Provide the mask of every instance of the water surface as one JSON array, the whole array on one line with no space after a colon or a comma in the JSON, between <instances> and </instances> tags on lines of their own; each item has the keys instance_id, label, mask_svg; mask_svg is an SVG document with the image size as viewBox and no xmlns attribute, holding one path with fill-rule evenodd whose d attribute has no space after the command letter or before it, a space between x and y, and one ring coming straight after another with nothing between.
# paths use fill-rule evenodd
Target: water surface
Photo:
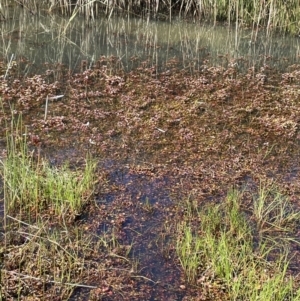
<instances>
[{"instance_id":1,"label":"water surface","mask_svg":"<svg viewBox=\"0 0 300 301\"><path fill-rule=\"evenodd\" d=\"M226 67L233 64L241 70L253 67L260 68L266 65L284 70L288 66L298 62L300 42L298 37L273 33L269 34L262 30L243 29L224 25L212 26L195 23L189 23L178 20L171 23L166 21L156 21L149 19L138 19L133 17L111 16L108 20L104 15L93 22L88 22L78 14L73 20L55 15L51 15L41 12L35 16L22 9L15 8L10 11L10 17L1 22L1 40L0 53L9 62L12 58L26 62L21 71L25 74L47 69L48 65L58 63L67 65L71 70L82 67L82 61L85 60L84 69L92 66L103 56L116 58L118 68L122 68L128 71L146 61L157 68L165 68L170 59L180 61L182 67L192 72L208 66L219 65Z\"/></svg>"}]
</instances>

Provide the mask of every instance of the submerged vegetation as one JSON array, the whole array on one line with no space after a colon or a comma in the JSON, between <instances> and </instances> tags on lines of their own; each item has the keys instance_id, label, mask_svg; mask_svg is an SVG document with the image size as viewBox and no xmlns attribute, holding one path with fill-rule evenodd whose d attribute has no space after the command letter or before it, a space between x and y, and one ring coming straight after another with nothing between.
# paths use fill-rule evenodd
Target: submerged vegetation
<instances>
[{"instance_id":1,"label":"submerged vegetation","mask_svg":"<svg viewBox=\"0 0 300 301\"><path fill-rule=\"evenodd\" d=\"M96 235L88 231L94 226L75 222L82 213L94 211L106 215L94 202L86 202L95 195L95 162L89 158L86 162L86 166L82 171L69 169L66 165L60 167L51 167L41 156L28 149L27 138L28 133L24 129L21 119L12 117L11 125L7 130L7 153L0 163L4 189L3 236L1 240L1 255L3 259L1 274L2 287L0 293L1 299L38 297L43 299L45 296L67 300L76 296L76 290L80 289L89 291L85 295L88 300L117 300L121 298L125 300L139 300L144 295L138 290L131 292L126 291L144 282L155 282L149 278L139 275L139 262L134 260L133 252L134 243L126 244L122 236L124 220L112 221L113 228L109 231ZM159 239L163 245L161 250L167 258L174 260L175 266L179 262L183 270L180 290L191 287L190 299L201 295L202 300L245 300L249 301L266 300L300 300L300 288L294 275L290 273L289 266L292 255L289 247L296 242L296 235L300 214L291 204L289 198L281 194L275 186L261 183L258 192L234 189L229 190L228 195L217 203L201 204L192 196L184 201L179 201L172 210L173 214L166 216L165 227L157 229ZM146 199L139 209L145 212L139 216L153 216L158 208ZM96 225L104 218L99 216ZM169 252L176 249L176 253Z\"/></svg>"},{"instance_id":2,"label":"submerged vegetation","mask_svg":"<svg viewBox=\"0 0 300 301\"><path fill-rule=\"evenodd\" d=\"M0 248L1 270L0 300L29 300L33 298L57 300L192 300L248 300L300 301L299 235L300 181L299 162L300 66L295 64L281 70L281 62L287 64L284 51L274 59L267 50L259 58L238 54L238 29L241 25L251 27L246 43L255 56L259 40L253 37L263 25L267 27L267 34L273 29L298 33L299 5L296 1L128 1L5 1L0 2L0 19L3 30L0 66L1 127L0 138L0 167L2 200L0 204ZM213 22L225 21L236 25L234 50L214 58L203 36L179 31L174 43L181 46L179 56L169 39L179 27L170 28L162 46L159 42L159 28L151 30L148 16L170 21L178 16L193 20ZM109 19L118 11L147 17L146 24L126 22L122 20L97 37L98 27L86 23L104 12ZM25 8L13 30L6 26L15 5ZM36 17L40 11L50 13L51 29ZM107 46L107 55L102 53L103 49L93 49L94 35ZM129 26L135 27L136 44L129 44ZM71 21L81 13L87 18L81 27ZM25 32L32 32L35 39L23 44ZM39 67L34 47L44 51ZM15 55L11 46L15 38L20 43ZM158 51L167 53L161 64L158 57ZM33 21L25 28L29 11ZM59 14L68 15L59 23L56 18ZM218 43L228 50L225 38ZM59 47L51 45L54 35ZM144 44L140 53L137 43Z\"/></svg>"},{"instance_id":3,"label":"submerged vegetation","mask_svg":"<svg viewBox=\"0 0 300 301\"><path fill-rule=\"evenodd\" d=\"M17 66L8 70L3 63L1 89L3 108L0 114L6 151L2 155L2 173L4 192L3 234L1 240L3 294L6 298L34 296L58 296L63 299L85 298L89 300L148 300L152 297L163 299L170 297L209 300L299 300L298 272L299 208L298 196L300 189L297 171L299 152L298 142L299 82L298 65L290 66L288 72L281 74L271 69L249 68L246 73L239 73L233 61L226 67L216 66L190 72L179 68L175 59L166 63L166 70L159 71L146 61L141 66L126 74L112 58L101 57L93 66L72 74L61 65L60 75L64 80L59 82L47 73L21 79ZM67 166L57 153L60 148L76 157ZM47 104L46 100L56 95L65 95ZM248 63L237 59L238 64ZM86 158L88 152L94 159Z\"/></svg>"},{"instance_id":4,"label":"submerged vegetation","mask_svg":"<svg viewBox=\"0 0 300 301\"><path fill-rule=\"evenodd\" d=\"M65 15L73 15L79 13L84 14L87 19L93 19L104 13L109 17L115 12L129 13L141 16L150 16L170 20L178 17L182 17L194 20L218 22L223 22L234 23L239 26L244 25L257 27L266 26L268 30L275 29L282 31L287 31L293 33L299 33L300 7L299 1L295 0L287 1L279 1L275 0L265 1L236 0L232 1L210 0L174 0L164 1L160 0L146 1L135 0L131 1L118 0L114 1L100 1L88 0L84 1L80 0L73 1L55 0L38 0L23 1L5 0L1 8L3 17L5 17L5 9L10 4L16 4L21 5L35 15L41 9L45 9L50 12L59 12Z\"/></svg>"}]
</instances>

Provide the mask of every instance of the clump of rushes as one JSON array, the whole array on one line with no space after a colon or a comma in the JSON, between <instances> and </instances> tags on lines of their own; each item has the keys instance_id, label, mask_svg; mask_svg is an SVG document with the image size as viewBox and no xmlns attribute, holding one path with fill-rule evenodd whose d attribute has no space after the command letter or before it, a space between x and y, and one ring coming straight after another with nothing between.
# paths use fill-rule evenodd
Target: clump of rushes
<instances>
[{"instance_id":1,"label":"clump of rushes","mask_svg":"<svg viewBox=\"0 0 300 301\"><path fill-rule=\"evenodd\" d=\"M191 284L201 285L208 290L219 290L225 293L228 300L300 300L300 289L296 287L296 282L292 276L287 273L289 262L289 256L287 242L292 240L291 236L299 219L300 214L294 211L285 198L273 186L269 189L261 187L258 194L253 200L251 212L242 208L242 201L244 194L235 189L228 192L225 202L218 204L210 204L200 210L195 202L190 200L186 202L185 218L178 226L176 251L185 274L186 281Z\"/></svg>"},{"instance_id":2,"label":"clump of rushes","mask_svg":"<svg viewBox=\"0 0 300 301\"><path fill-rule=\"evenodd\" d=\"M21 117L12 120L9 128L7 131L7 154L1 163L1 173L4 180L4 191L5 213L7 215L17 216L21 219L34 220L42 213L46 211L52 215L61 218L67 217L72 219L81 212L84 205L90 198L93 192L94 186L94 177L96 165L95 161L90 158L86 158L86 164L84 170L71 170L67 163L60 168L51 166L48 162L42 159L39 155L35 156L34 152L30 152L27 145L27 134L22 124Z\"/></svg>"}]
</instances>

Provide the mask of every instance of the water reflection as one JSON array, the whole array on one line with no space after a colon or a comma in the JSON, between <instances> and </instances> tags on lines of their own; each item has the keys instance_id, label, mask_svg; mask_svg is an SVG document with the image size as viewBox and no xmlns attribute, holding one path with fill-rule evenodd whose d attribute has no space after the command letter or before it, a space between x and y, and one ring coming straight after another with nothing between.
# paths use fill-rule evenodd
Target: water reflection
<instances>
[{"instance_id":1,"label":"water reflection","mask_svg":"<svg viewBox=\"0 0 300 301\"><path fill-rule=\"evenodd\" d=\"M31 15L25 10L14 8L11 12L11 16L1 23L1 40L0 53L8 62L14 53L16 60L27 60L22 72L31 73L43 68L45 63L53 64L58 63L65 64L72 70L79 68L83 59L87 61L86 68L90 67L102 56L115 56L118 60L118 67L123 68L128 71L144 61L156 67L164 68L169 60L175 59L179 61L183 68L193 71L203 68L203 65L220 65L227 68L232 63L238 68L260 67L266 65L282 69L298 61L299 53L299 39L293 36L269 35L265 32L254 32L248 29L230 28L223 26L212 27L193 23L154 21L127 17L113 16L109 19L102 17L89 24L84 18L78 15L72 20L53 15L45 15L41 13L37 15ZM244 64L239 63L242 59Z\"/></svg>"}]
</instances>

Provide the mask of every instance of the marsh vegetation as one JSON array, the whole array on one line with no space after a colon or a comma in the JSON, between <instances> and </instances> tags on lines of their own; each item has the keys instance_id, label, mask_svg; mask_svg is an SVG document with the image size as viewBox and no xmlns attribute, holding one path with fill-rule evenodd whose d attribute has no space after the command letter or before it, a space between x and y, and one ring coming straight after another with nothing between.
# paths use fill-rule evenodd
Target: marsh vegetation
<instances>
[{"instance_id":1,"label":"marsh vegetation","mask_svg":"<svg viewBox=\"0 0 300 301\"><path fill-rule=\"evenodd\" d=\"M172 0L164 1L160 0L146 1L135 0L131 1L118 0L112 1L78 0L73 1L57 0L47 0L39 1L33 0L27 1L23 0L19 1L9 0L5 0L1 8L2 17L5 18L5 7L11 4L17 3L33 14L37 14L41 10L45 10L51 13L61 13L61 14L74 17L77 13L84 15L87 20L96 18L105 13L109 19L115 13L119 12L139 16L153 17L170 21L177 18L185 18L196 21L211 22L214 24L225 21L229 24L243 25L255 27L265 26L268 31L275 29L282 31L287 31L295 34L299 33L299 28L300 6L298 0L284 1L278 1L274 0L268 1L245 1L239 0L227 1L215 0L211 1L207 0Z\"/></svg>"},{"instance_id":2,"label":"marsh vegetation","mask_svg":"<svg viewBox=\"0 0 300 301\"><path fill-rule=\"evenodd\" d=\"M298 184L295 167L298 156L297 138L298 86L299 77L296 66L290 67L290 72L282 75L275 72L260 73L250 69L246 75L232 68L212 67L197 74L179 71L174 60L168 63L169 72L154 73L151 65L128 73L98 65L70 76L68 69L62 71L64 83L47 83L47 73L15 81L18 69L12 68L2 87L3 107L1 115L6 147L2 157L4 186L4 203L2 249L3 262L2 279L5 284L2 295L8 297L38 295L59 296L64 299L79 297L115 300L149 299L153 296L169 296L186 297L192 300L204 295L207 300L264 299L271 300L275 293L279 300L298 300L297 274ZM45 120L45 101L50 93L57 95L63 91L64 98L49 103L48 114ZM69 164L64 163L66 154L72 155ZM63 149L65 153L61 158L58 149ZM16 117L22 113L22 122ZM32 267L32 257L37 259Z\"/></svg>"},{"instance_id":3,"label":"marsh vegetation","mask_svg":"<svg viewBox=\"0 0 300 301\"><path fill-rule=\"evenodd\" d=\"M178 226L176 251L186 276L188 283L196 283L202 288L203 294L212 299L216 290L223 291L223 300L300 300L300 290L296 286L295 277L288 275L289 255L289 246L291 242L299 221L299 212L292 208L287 199L271 186L268 190L263 184L255 196L251 199L244 202L243 192L233 189L229 191L225 199L219 204L209 204L200 208L194 200L188 198L184 204L185 210L184 219Z\"/></svg>"},{"instance_id":4,"label":"marsh vegetation","mask_svg":"<svg viewBox=\"0 0 300 301\"><path fill-rule=\"evenodd\" d=\"M275 1L261 1L253 8L248 2L162 1L144 2L143 10L134 2L115 2L74 1L73 6L61 1L22 1L23 9L20 15L10 1L6 0L0 6L2 42L0 67L1 177L2 192L0 230L1 285L0 296L3 300L29 300L33 298L57 300L286 300L300 300L299 271L299 156L299 96L300 77L298 64L299 46L297 40L270 40L272 29L296 32L298 6L292 1L282 4ZM210 22L228 21L218 32L203 26L200 30L190 23L185 27L180 22L171 26L168 22L159 25L152 23L149 16L169 20L176 16ZM121 12L143 15L144 19L125 20L113 14ZM97 14L104 10L107 17L97 24ZM281 26L279 15L285 13L283 18L290 27ZM239 25L249 26L250 30L243 35ZM75 23L81 12L86 16L82 23ZM264 35L260 35L260 25L268 27ZM49 13L50 23L45 17Z\"/></svg>"}]
</instances>

